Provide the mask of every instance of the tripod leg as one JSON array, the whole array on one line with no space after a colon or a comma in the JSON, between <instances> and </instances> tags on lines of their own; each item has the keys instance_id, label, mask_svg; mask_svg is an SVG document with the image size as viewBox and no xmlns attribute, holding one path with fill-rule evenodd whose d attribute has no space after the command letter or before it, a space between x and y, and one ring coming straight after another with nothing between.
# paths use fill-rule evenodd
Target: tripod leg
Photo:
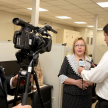
<instances>
[{"instance_id":1,"label":"tripod leg","mask_svg":"<svg viewBox=\"0 0 108 108\"><path fill-rule=\"evenodd\" d=\"M20 85L20 79L21 81L20 76L20 72L18 75L18 79L16 89L14 99L13 106L17 105L16 104L18 92L18 89Z\"/></svg>"},{"instance_id":2,"label":"tripod leg","mask_svg":"<svg viewBox=\"0 0 108 108\"><path fill-rule=\"evenodd\" d=\"M33 77L35 81L38 93L42 107L43 108L45 108L42 96L40 90L37 78L36 72L34 70L33 75Z\"/></svg>"}]
</instances>

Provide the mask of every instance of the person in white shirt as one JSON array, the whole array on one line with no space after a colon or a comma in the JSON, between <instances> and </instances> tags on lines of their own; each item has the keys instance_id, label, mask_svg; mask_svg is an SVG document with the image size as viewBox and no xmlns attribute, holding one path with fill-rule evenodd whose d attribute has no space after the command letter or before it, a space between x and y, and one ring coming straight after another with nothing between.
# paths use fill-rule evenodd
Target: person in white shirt
<instances>
[{"instance_id":1,"label":"person in white shirt","mask_svg":"<svg viewBox=\"0 0 108 108\"><path fill-rule=\"evenodd\" d=\"M97 83L96 86L96 93L98 97L98 101L95 107L96 108L108 108L108 50L103 56L101 59L101 60L98 65L94 68L93 68L90 70L85 70L84 68L80 67L78 68L78 72L80 73L83 78L83 80L88 81L95 83ZM106 25L105 26L103 29L105 38L104 36L104 42L105 40L108 47L108 24Z\"/></svg>"}]
</instances>

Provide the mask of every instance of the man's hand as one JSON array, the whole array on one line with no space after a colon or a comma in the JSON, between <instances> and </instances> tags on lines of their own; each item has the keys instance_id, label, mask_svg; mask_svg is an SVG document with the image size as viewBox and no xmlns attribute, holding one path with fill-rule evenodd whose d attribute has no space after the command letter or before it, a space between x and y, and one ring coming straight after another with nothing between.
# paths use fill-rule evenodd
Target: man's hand
<instances>
[{"instance_id":1,"label":"man's hand","mask_svg":"<svg viewBox=\"0 0 108 108\"><path fill-rule=\"evenodd\" d=\"M20 104L14 107L11 108L33 108L29 105L25 105L23 106Z\"/></svg>"},{"instance_id":2,"label":"man's hand","mask_svg":"<svg viewBox=\"0 0 108 108\"><path fill-rule=\"evenodd\" d=\"M86 69L82 67L78 67L78 71L80 75L82 71Z\"/></svg>"},{"instance_id":3,"label":"man's hand","mask_svg":"<svg viewBox=\"0 0 108 108\"><path fill-rule=\"evenodd\" d=\"M87 83L88 82L81 79L75 80L75 85L78 86L79 88L84 90L87 89L88 86L90 85ZM82 81L83 81L83 82ZM83 84L83 85L82 85ZM82 87L83 86L83 87Z\"/></svg>"},{"instance_id":4,"label":"man's hand","mask_svg":"<svg viewBox=\"0 0 108 108\"><path fill-rule=\"evenodd\" d=\"M18 74L12 78L12 86L15 87L17 86L18 76ZM25 80L21 80L20 82L20 86L23 86L25 84Z\"/></svg>"},{"instance_id":5,"label":"man's hand","mask_svg":"<svg viewBox=\"0 0 108 108\"><path fill-rule=\"evenodd\" d=\"M96 67L97 63L95 66L93 63L90 64L94 67Z\"/></svg>"}]
</instances>

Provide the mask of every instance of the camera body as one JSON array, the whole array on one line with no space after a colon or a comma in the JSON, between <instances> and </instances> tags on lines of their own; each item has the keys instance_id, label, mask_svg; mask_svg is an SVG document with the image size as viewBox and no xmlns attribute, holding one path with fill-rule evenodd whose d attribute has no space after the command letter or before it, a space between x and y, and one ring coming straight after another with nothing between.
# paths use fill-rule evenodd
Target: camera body
<instances>
[{"instance_id":1,"label":"camera body","mask_svg":"<svg viewBox=\"0 0 108 108\"><path fill-rule=\"evenodd\" d=\"M52 42L52 38L50 34L46 31L48 30L51 31L55 33L58 33L54 30L53 30L51 26L47 25L41 28L33 26L27 22L23 21L23 20L18 18L14 18L13 21L14 24L16 25L20 25L21 27L22 28L18 31L15 31L13 39L14 47L20 49L29 50L35 52L38 50L39 50L39 53L42 53L51 51ZM43 37L43 36L47 36L47 37ZM50 38L48 38L49 35ZM36 35L37 34L39 35Z\"/></svg>"},{"instance_id":2,"label":"camera body","mask_svg":"<svg viewBox=\"0 0 108 108\"><path fill-rule=\"evenodd\" d=\"M51 35L47 32L47 30L51 31L55 33L58 33L54 30L53 30L51 26L47 25L41 28L37 27L36 27L32 25L27 22L23 21L23 20L18 18L14 18L13 21L14 24L17 25L21 26L21 29L19 31L15 31L13 38L14 47L18 49L22 49L16 53L16 57L18 61L18 63L21 63L21 65L26 64L28 65L31 60L34 59L35 59L35 55L40 53L41 54L45 52L49 52L51 51L52 43L52 39Z\"/></svg>"},{"instance_id":3,"label":"camera body","mask_svg":"<svg viewBox=\"0 0 108 108\"><path fill-rule=\"evenodd\" d=\"M38 35L37 36L33 33L32 33L27 30L23 28L20 29L22 30L16 31L15 31L13 39L14 47L20 49L30 50L34 51L34 52L40 48L44 47L45 46L45 42L43 38Z\"/></svg>"}]
</instances>

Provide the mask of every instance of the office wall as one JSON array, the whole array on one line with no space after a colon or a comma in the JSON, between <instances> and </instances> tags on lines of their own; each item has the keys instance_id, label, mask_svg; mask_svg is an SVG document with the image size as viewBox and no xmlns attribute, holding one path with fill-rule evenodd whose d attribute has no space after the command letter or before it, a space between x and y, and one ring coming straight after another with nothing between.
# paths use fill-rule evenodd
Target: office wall
<instances>
[{"instance_id":1,"label":"office wall","mask_svg":"<svg viewBox=\"0 0 108 108\"><path fill-rule=\"evenodd\" d=\"M97 31L97 32L96 45L99 45L106 46L106 42L104 40L104 36L103 31Z\"/></svg>"},{"instance_id":2,"label":"office wall","mask_svg":"<svg viewBox=\"0 0 108 108\"><path fill-rule=\"evenodd\" d=\"M98 62L102 59L101 58L106 51L108 51L108 47L106 46L97 45L96 47L95 56L95 63L100 63Z\"/></svg>"},{"instance_id":3,"label":"office wall","mask_svg":"<svg viewBox=\"0 0 108 108\"><path fill-rule=\"evenodd\" d=\"M91 28L79 27L75 27L74 29L75 31L79 31L81 36L86 40L86 37L89 36L93 36L93 30Z\"/></svg>"},{"instance_id":4,"label":"office wall","mask_svg":"<svg viewBox=\"0 0 108 108\"><path fill-rule=\"evenodd\" d=\"M84 27L78 27L73 30L78 31L79 31L81 36L86 40L85 36L87 35L85 34L86 32L85 33L86 28Z\"/></svg>"},{"instance_id":5,"label":"office wall","mask_svg":"<svg viewBox=\"0 0 108 108\"><path fill-rule=\"evenodd\" d=\"M15 31L20 29L20 26L17 26L12 23L13 18L16 18L17 17L22 19L27 22L30 22L31 21L31 17L29 16L25 16L21 15L8 12L4 11L1 11L0 9L0 20L1 18L0 23L0 41L2 41L13 40L13 36L14 32ZM41 19L39 20L39 24L48 24L52 26L53 28L53 29L57 30L58 29L67 29L74 30L74 28L70 26L68 26L61 24L53 23L55 22L51 21L53 22ZM56 43L56 34L53 34L53 37L54 41L52 42Z\"/></svg>"},{"instance_id":6,"label":"office wall","mask_svg":"<svg viewBox=\"0 0 108 108\"><path fill-rule=\"evenodd\" d=\"M16 30L15 26L12 22L13 18L18 17L25 20L30 22L30 17L16 14L3 11L0 11L0 41L14 40L13 39L14 31Z\"/></svg>"}]
</instances>

